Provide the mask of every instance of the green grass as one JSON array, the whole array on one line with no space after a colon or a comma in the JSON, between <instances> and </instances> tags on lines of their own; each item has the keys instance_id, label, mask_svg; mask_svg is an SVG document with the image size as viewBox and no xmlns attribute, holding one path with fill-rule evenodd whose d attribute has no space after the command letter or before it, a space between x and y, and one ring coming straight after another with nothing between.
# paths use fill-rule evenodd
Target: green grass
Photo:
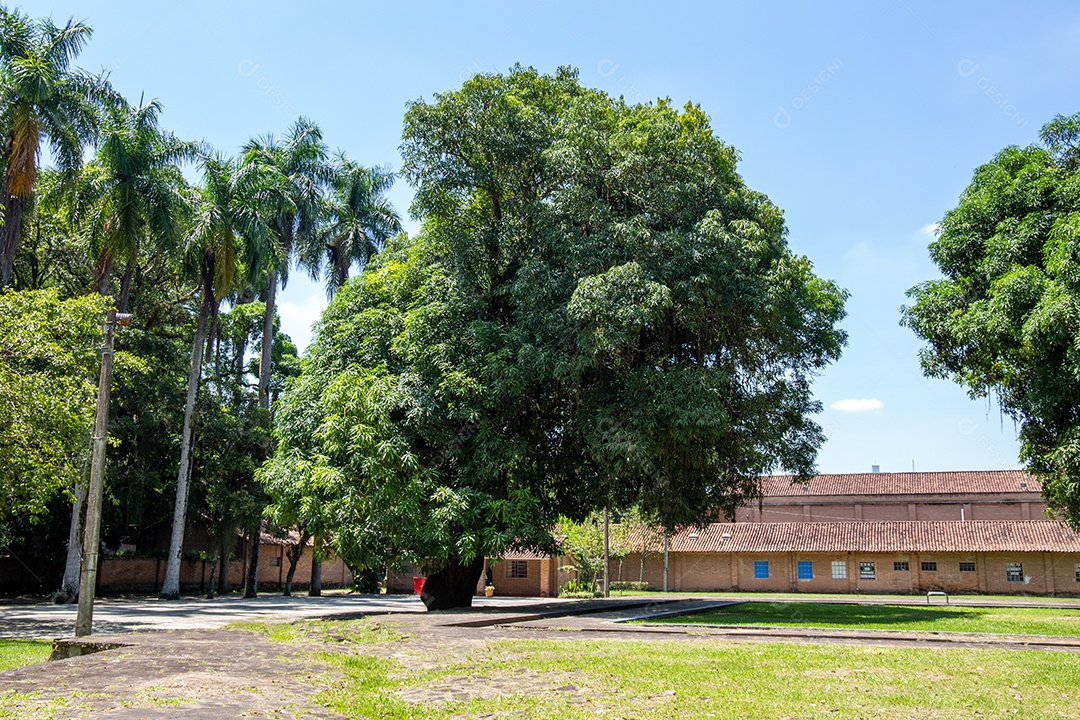
<instances>
[{"instance_id":1,"label":"green grass","mask_svg":"<svg viewBox=\"0 0 1080 720\"><path fill-rule=\"evenodd\" d=\"M807 603L746 602L741 604L692 615L653 620L648 622L675 624L737 625L923 631L935 631L1080 636L1080 610L1027 607L920 606L914 605L875 605Z\"/></svg>"},{"instance_id":2,"label":"green grass","mask_svg":"<svg viewBox=\"0 0 1080 720\"><path fill-rule=\"evenodd\" d=\"M394 659L408 644L389 639L350 648L339 646L317 655L329 669L320 679L319 703L347 717L397 720L496 717L685 719L689 718L953 718L968 717L1080 718L1080 658L1072 654L1007 650L859 647L838 645L730 643L702 639L653 642L582 639L569 632L563 638L543 640L506 640L484 644L465 657L454 656L432 670L412 671ZM408 702L401 694L423 690L443 694L447 701ZM360 620L338 624L357 628L357 637L376 639ZM467 691L469 695L451 698L454 689ZM324 636L327 642L341 630Z\"/></svg>"},{"instance_id":3,"label":"green grass","mask_svg":"<svg viewBox=\"0 0 1080 720\"><path fill-rule=\"evenodd\" d=\"M0 672L18 667L45 662L51 653L51 643L47 641L34 640L0 639Z\"/></svg>"}]
</instances>

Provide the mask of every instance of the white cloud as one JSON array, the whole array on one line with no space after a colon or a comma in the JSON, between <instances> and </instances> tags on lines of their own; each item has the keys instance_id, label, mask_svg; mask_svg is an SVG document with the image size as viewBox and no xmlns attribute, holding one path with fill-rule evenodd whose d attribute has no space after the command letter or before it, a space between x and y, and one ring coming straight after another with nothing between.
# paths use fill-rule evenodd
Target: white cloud
<instances>
[{"instance_id":1,"label":"white cloud","mask_svg":"<svg viewBox=\"0 0 1080 720\"><path fill-rule=\"evenodd\" d=\"M831 403L829 407L840 412L845 412L856 413L880 410L885 404L876 398L853 398L851 399L844 399Z\"/></svg>"},{"instance_id":2,"label":"white cloud","mask_svg":"<svg viewBox=\"0 0 1080 720\"><path fill-rule=\"evenodd\" d=\"M919 233L931 239L936 239L937 236L940 230L940 223L931 223L920 228Z\"/></svg>"}]
</instances>

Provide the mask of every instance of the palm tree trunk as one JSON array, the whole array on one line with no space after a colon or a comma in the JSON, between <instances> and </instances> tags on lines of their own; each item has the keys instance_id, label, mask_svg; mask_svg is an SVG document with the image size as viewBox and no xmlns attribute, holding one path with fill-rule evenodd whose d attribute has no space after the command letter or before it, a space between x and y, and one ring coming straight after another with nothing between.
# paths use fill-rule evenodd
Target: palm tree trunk
<instances>
[{"instance_id":1,"label":"palm tree trunk","mask_svg":"<svg viewBox=\"0 0 1080 720\"><path fill-rule=\"evenodd\" d=\"M87 495L87 487L85 482L81 481L75 485L75 497L72 507L72 517L69 528L69 536L64 575L60 592L69 600L78 596L80 578L82 555L81 551L82 545L81 533L82 529L82 513Z\"/></svg>"},{"instance_id":2,"label":"palm tree trunk","mask_svg":"<svg viewBox=\"0 0 1080 720\"><path fill-rule=\"evenodd\" d=\"M14 196L9 192L5 192L4 217L4 224L2 230L2 246L0 246L0 289L7 287L11 279L14 256L17 250L20 237L20 229L21 217L27 203L27 198ZM7 181L4 188L8 186Z\"/></svg>"},{"instance_id":3,"label":"palm tree trunk","mask_svg":"<svg viewBox=\"0 0 1080 720\"><path fill-rule=\"evenodd\" d=\"M127 264L122 280L120 293L117 299L117 308L119 312L124 313L128 312L131 289L136 267L136 261L133 257Z\"/></svg>"},{"instance_id":4,"label":"palm tree trunk","mask_svg":"<svg viewBox=\"0 0 1080 720\"><path fill-rule=\"evenodd\" d=\"M273 325L278 274L276 268L269 271L265 292L265 306L260 353L259 380L259 405L268 411L270 408L270 389L273 331Z\"/></svg>"},{"instance_id":5,"label":"palm tree trunk","mask_svg":"<svg viewBox=\"0 0 1080 720\"><path fill-rule=\"evenodd\" d=\"M113 263L113 254L109 251L104 249L95 260L92 287L92 292L103 295L106 294Z\"/></svg>"},{"instance_id":6,"label":"palm tree trunk","mask_svg":"<svg viewBox=\"0 0 1080 720\"><path fill-rule=\"evenodd\" d=\"M192 358L188 381L180 460L171 537L164 582L161 591L162 599L178 599L180 594L179 585L179 574L185 526L191 463L191 449L193 438L193 425L195 406L200 382L207 323L211 309L213 290L206 286L206 274L204 270L203 290L192 352Z\"/></svg>"}]
</instances>

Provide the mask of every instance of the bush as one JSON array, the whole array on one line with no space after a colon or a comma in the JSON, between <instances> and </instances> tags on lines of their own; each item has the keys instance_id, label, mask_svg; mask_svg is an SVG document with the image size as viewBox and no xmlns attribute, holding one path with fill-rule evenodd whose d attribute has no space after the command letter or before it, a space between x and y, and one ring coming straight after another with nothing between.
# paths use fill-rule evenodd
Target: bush
<instances>
[{"instance_id":1,"label":"bush","mask_svg":"<svg viewBox=\"0 0 1080 720\"><path fill-rule=\"evenodd\" d=\"M592 584L584 582L578 579L569 580L560 590L559 595L560 598L592 598L601 597L602 593L595 589Z\"/></svg>"},{"instance_id":2,"label":"bush","mask_svg":"<svg viewBox=\"0 0 1080 720\"><path fill-rule=\"evenodd\" d=\"M640 581L616 581L610 583L610 589L613 591L644 591L648 589L648 583Z\"/></svg>"}]
</instances>

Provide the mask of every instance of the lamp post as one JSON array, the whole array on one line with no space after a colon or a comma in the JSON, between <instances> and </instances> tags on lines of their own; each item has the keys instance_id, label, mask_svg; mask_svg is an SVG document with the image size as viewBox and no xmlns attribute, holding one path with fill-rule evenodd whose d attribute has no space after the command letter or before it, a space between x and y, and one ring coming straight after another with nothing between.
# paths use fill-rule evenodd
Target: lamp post
<instances>
[{"instance_id":1,"label":"lamp post","mask_svg":"<svg viewBox=\"0 0 1080 720\"><path fill-rule=\"evenodd\" d=\"M93 607L96 587L100 538L101 507L103 492L106 444L110 388L113 364L113 349L116 326L128 326L131 322L131 314L109 310L103 328L104 340L93 436L91 467L84 534L83 557L75 632L76 637L91 635Z\"/></svg>"}]
</instances>

